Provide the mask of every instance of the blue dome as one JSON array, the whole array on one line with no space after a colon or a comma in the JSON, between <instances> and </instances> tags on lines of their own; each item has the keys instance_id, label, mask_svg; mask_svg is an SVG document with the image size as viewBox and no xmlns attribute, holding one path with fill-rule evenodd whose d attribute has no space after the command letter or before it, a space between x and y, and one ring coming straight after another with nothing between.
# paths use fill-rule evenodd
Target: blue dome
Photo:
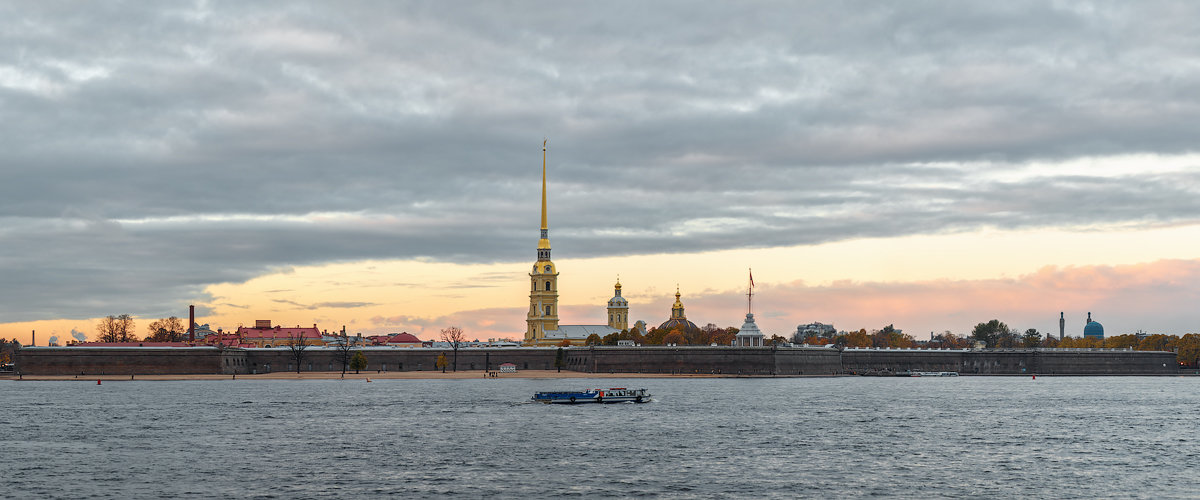
<instances>
[{"instance_id":1,"label":"blue dome","mask_svg":"<svg viewBox=\"0 0 1200 500\"><path fill-rule=\"evenodd\" d=\"M1097 322L1093 321L1086 324L1084 331L1084 338L1095 338L1104 339L1104 329L1102 325Z\"/></svg>"}]
</instances>

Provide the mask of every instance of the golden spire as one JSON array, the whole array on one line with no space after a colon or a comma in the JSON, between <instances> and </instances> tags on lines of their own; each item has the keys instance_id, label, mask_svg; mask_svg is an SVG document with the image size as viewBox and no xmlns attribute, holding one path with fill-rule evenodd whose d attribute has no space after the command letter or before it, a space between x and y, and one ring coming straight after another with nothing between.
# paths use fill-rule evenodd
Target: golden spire
<instances>
[{"instance_id":1,"label":"golden spire","mask_svg":"<svg viewBox=\"0 0 1200 500\"><path fill-rule=\"evenodd\" d=\"M543 146L543 162L541 220L540 239L538 244L539 254L539 260L549 260L549 254L550 244L548 240L547 198L546 161L546 148L547 140L544 139Z\"/></svg>"},{"instance_id":2,"label":"golden spire","mask_svg":"<svg viewBox=\"0 0 1200 500\"><path fill-rule=\"evenodd\" d=\"M541 228L543 231L548 230L547 213L547 191L546 168L546 155L547 149L546 145L548 141L544 138L543 149L542 195L541 218Z\"/></svg>"}]
</instances>

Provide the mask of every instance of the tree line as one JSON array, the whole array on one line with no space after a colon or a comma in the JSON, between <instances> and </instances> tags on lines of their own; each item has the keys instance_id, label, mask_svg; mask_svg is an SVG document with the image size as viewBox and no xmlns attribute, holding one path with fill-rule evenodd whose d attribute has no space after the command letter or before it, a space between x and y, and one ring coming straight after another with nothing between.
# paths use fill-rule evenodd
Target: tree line
<instances>
[{"instance_id":1,"label":"tree line","mask_svg":"<svg viewBox=\"0 0 1200 500\"><path fill-rule=\"evenodd\" d=\"M603 336L596 334L589 335L585 340L585 345L618 345L618 341L632 341L638 345L670 345L707 346L711 345L726 346L731 345L740 330L735 327L720 327L710 322L702 328L688 329L676 327L668 329L653 327L643 336L638 329L630 330L626 329ZM764 344L787 344L787 338L776 335L764 340ZM569 341L564 341L564 346L569 345Z\"/></svg>"},{"instance_id":2,"label":"tree line","mask_svg":"<svg viewBox=\"0 0 1200 500\"><path fill-rule=\"evenodd\" d=\"M1023 332L1008 327L1004 322L994 319L984 323L977 324L972 332L971 339L984 343L991 348L1013 348L1020 347L1129 349L1141 351L1173 351L1177 353L1177 360L1181 366L1196 367L1200 357L1200 334L1191 333L1180 336L1160 334L1149 335L1139 340L1136 334L1124 334L1104 338L1066 337L1061 340L1051 335L1044 335L1035 329L1028 329Z\"/></svg>"},{"instance_id":3,"label":"tree line","mask_svg":"<svg viewBox=\"0 0 1200 500\"><path fill-rule=\"evenodd\" d=\"M147 342L180 342L186 340L187 328L180 318L173 316L152 321L148 326L147 333L144 337L139 337L135 330L135 321L129 313L119 315L109 315L100 320L96 328L98 342L112 343Z\"/></svg>"}]
</instances>

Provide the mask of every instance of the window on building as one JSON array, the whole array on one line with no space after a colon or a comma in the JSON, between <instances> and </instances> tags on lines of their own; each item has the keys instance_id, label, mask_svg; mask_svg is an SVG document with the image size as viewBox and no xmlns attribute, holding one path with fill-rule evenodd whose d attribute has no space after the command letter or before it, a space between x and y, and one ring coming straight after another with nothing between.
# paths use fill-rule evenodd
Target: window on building
<instances>
[{"instance_id":1,"label":"window on building","mask_svg":"<svg viewBox=\"0 0 1200 500\"><path fill-rule=\"evenodd\" d=\"M549 316L550 314L551 316L551 306L547 305L546 307L545 305L545 315Z\"/></svg>"},{"instance_id":2,"label":"window on building","mask_svg":"<svg viewBox=\"0 0 1200 500\"><path fill-rule=\"evenodd\" d=\"M547 265L544 267L544 271L547 273L549 273L551 270L551 266Z\"/></svg>"},{"instance_id":3,"label":"window on building","mask_svg":"<svg viewBox=\"0 0 1200 500\"><path fill-rule=\"evenodd\" d=\"M545 284L545 289L546 291L550 291L551 289L551 283L550 281L546 281Z\"/></svg>"}]
</instances>

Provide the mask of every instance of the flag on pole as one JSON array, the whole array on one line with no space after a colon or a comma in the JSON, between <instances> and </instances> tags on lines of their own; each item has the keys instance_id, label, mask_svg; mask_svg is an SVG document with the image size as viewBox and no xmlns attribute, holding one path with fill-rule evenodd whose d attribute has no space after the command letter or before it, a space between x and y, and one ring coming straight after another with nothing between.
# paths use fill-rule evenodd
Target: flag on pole
<instances>
[{"instance_id":1,"label":"flag on pole","mask_svg":"<svg viewBox=\"0 0 1200 500\"><path fill-rule=\"evenodd\" d=\"M751 270L749 275L750 285L752 288L754 285L752 274L752 270Z\"/></svg>"}]
</instances>

